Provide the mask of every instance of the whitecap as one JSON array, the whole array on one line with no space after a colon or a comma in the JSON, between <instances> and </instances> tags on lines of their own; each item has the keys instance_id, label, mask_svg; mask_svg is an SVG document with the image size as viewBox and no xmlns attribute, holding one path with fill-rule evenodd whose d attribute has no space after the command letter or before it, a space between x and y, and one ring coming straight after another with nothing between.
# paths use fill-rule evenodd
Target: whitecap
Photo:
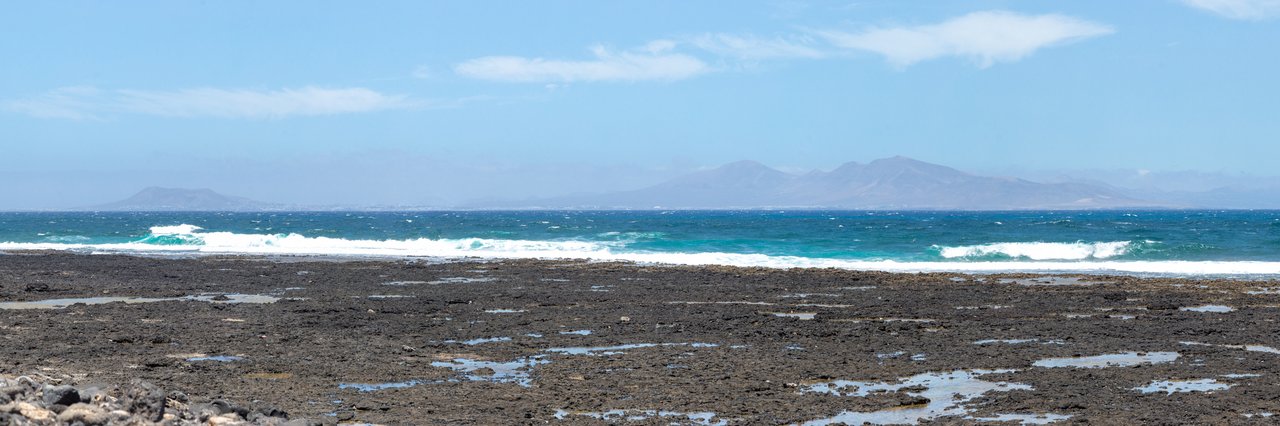
<instances>
[{"instance_id":1,"label":"whitecap","mask_svg":"<svg viewBox=\"0 0 1280 426\"><path fill-rule=\"evenodd\" d=\"M989 257L995 255L1034 260L1067 260L1106 259L1122 255L1128 252L1133 243L1126 241L1115 241L1113 242L1086 242L1064 243L1040 242L1005 242L977 245L948 247L944 246L935 246L939 251L941 256L948 259Z\"/></svg>"}]
</instances>

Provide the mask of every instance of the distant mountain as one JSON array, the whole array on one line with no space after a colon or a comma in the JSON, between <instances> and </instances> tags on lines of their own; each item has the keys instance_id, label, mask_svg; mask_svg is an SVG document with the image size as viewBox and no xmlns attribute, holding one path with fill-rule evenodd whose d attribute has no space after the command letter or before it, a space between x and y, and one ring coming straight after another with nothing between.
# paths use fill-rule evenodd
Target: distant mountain
<instances>
[{"instance_id":1,"label":"distant mountain","mask_svg":"<svg viewBox=\"0 0 1280 426\"><path fill-rule=\"evenodd\" d=\"M87 208L87 210L108 211L251 211L280 209L278 205L256 201L247 198L223 195L208 189L193 189L149 187L124 200Z\"/></svg>"},{"instance_id":2,"label":"distant mountain","mask_svg":"<svg viewBox=\"0 0 1280 426\"><path fill-rule=\"evenodd\" d=\"M828 172L816 171L801 175L788 174L752 161L740 161L714 169L690 174L644 189L606 194L555 198L492 207L515 208L680 208L684 209L765 208L777 207L796 208L972 210L1065 209L1095 209L1151 207L1172 207L1166 204L1135 199L1106 186L1078 183L1038 183L1021 179L973 175L948 167L903 157L892 157L864 164L850 162Z\"/></svg>"}]
</instances>

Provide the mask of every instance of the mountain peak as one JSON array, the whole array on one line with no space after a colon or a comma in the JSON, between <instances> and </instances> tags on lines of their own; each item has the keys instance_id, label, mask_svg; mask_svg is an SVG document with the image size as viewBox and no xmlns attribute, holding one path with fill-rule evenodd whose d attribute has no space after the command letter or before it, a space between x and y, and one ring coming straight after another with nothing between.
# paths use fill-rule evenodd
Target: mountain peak
<instances>
[{"instance_id":1,"label":"mountain peak","mask_svg":"<svg viewBox=\"0 0 1280 426\"><path fill-rule=\"evenodd\" d=\"M772 170L771 168L757 161L751 160L741 160L725 164L716 169L729 170L762 170L767 169Z\"/></svg>"}]
</instances>

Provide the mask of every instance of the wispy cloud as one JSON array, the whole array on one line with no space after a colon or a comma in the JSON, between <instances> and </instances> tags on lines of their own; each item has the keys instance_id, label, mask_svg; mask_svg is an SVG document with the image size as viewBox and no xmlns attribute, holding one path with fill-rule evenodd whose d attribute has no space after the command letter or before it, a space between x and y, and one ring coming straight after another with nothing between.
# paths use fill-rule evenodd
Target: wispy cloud
<instances>
[{"instance_id":1,"label":"wispy cloud","mask_svg":"<svg viewBox=\"0 0 1280 426\"><path fill-rule=\"evenodd\" d=\"M471 59L456 65L454 69L457 74L471 78L510 82L566 83L575 82L665 80L670 81L690 78L709 71L709 66L696 57L685 54L672 52L676 42L660 39L641 48L622 51L613 51L599 45L591 50L594 58L585 60L564 60L510 56L490 56Z\"/></svg>"},{"instance_id":2,"label":"wispy cloud","mask_svg":"<svg viewBox=\"0 0 1280 426\"><path fill-rule=\"evenodd\" d=\"M695 47L717 55L752 61L770 59L807 58L812 59L821 58L826 56L822 50L814 46L813 40L809 37L799 36L765 38L749 35L738 35L719 33L709 34L690 38L688 42Z\"/></svg>"},{"instance_id":3,"label":"wispy cloud","mask_svg":"<svg viewBox=\"0 0 1280 426\"><path fill-rule=\"evenodd\" d=\"M94 112L102 101L102 91L93 87L81 86L74 86L55 89L39 95L28 98L11 100L0 102L0 110L20 113L39 118L51 118L81 120L98 119Z\"/></svg>"},{"instance_id":4,"label":"wispy cloud","mask_svg":"<svg viewBox=\"0 0 1280 426\"><path fill-rule=\"evenodd\" d=\"M0 108L41 118L86 119L98 119L108 114L128 113L175 117L207 117L256 119L343 114L409 108L420 104L402 95L388 95L364 88L323 88L310 86L295 89L263 90L199 88L170 91L136 90L103 90L91 87L64 87L28 98L0 102Z\"/></svg>"},{"instance_id":5,"label":"wispy cloud","mask_svg":"<svg viewBox=\"0 0 1280 426\"><path fill-rule=\"evenodd\" d=\"M1026 15L1003 11L985 11L971 13L932 25L871 28L860 32L824 31L816 32L837 47L874 52L883 55L893 66L904 67L923 61L949 56L968 58L984 69L998 62L1015 62L1043 48L1113 33L1114 29L1105 25L1058 14Z\"/></svg>"},{"instance_id":6,"label":"wispy cloud","mask_svg":"<svg viewBox=\"0 0 1280 426\"><path fill-rule=\"evenodd\" d=\"M1182 0L1186 5L1214 13L1227 18L1241 20L1262 20L1280 17L1280 0Z\"/></svg>"}]
</instances>

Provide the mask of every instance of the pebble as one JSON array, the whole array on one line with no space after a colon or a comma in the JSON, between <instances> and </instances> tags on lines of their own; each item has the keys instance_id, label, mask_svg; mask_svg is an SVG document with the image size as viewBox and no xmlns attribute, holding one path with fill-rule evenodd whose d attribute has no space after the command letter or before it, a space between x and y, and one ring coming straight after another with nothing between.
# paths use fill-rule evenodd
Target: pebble
<instances>
[{"instance_id":1,"label":"pebble","mask_svg":"<svg viewBox=\"0 0 1280 426\"><path fill-rule=\"evenodd\" d=\"M82 403L76 403L70 406L57 416L58 422L64 422L69 424L79 422L89 426L102 425L108 423L112 417L110 413L98 407Z\"/></svg>"},{"instance_id":2,"label":"pebble","mask_svg":"<svg viewBox=\"0 0 1280 426\"><path fill-rule=\"evenodd\" d=\"M102 385L85 386L80 388L23 377L0 376L0 424L35 425L51 425L56 424L89 426L158 424L178 426L212 425L231 426L308 426L321 423L300 419L289 419L287 413L269 404L255 401L252 410L222 400L187 405L188 396L178 391L168 393L149 383L137 380L119 390L105 391Z\"/></svg>"},{"instance_id":3,"label":"pebble","mask_svg":"<svg viewBox=\"0 0 1280 426\"><path fill-rule=\"evenodd\" d=\"M70 386L46 386L43 390L43 402L45 406L61 405L68 406L80 402L80 396L78 390Z\"/></svg>"}]
</instances>

